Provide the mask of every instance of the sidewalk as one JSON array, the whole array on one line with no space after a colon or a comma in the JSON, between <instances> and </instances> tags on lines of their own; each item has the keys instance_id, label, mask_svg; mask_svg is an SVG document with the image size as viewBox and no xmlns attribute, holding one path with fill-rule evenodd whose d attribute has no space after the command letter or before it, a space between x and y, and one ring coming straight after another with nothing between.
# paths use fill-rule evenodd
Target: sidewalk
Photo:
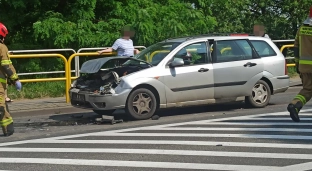
<instances>
[{"instance_id":1,"label":"sidewalk","mask_svg":"<svg viewBox=\"0 0 312 171\"><path fill-rule=\"evenodd\" d=\"M299 76L295 77L290 78L290 86L293 86L302 84L301 80Z\"/></svg>"},{"instance_id":2,"label":"sidewalk","mask_svg":"<svg viewBox=\"0 0 312 171\"><path fill-rule=\"evenodd\" d=\"M14 113L15 112L31 111L38 110L57 109L64 108L68 108L72 107L70 103L66 103L65 97L60 97L56 98L50 98L36 99L32 99L18 100L12 99L15 101L13 102L9 102L8 104L10 112Z\"/></svg>"}]
</instances>

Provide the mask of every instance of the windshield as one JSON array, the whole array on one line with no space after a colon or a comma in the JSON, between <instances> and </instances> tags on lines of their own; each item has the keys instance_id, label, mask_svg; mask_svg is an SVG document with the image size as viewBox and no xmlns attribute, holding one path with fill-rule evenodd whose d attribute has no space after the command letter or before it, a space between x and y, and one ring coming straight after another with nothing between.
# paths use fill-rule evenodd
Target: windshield
<instances>
[{"instance_id":1,"label":"windshield","mask_svg":"<svg viewBox=\"0 0 312 171\"><path fill-rule=\"evenodd\" d=\"M160 42L162 43L157 43L143 50L138 54L133 57L134 58L139 60L144 61L154 66L159 64L167 55L169 53L174 49L181 43L179 42ZM128 65L142 63L142 64L145 62L141 62L134 60L128 60L128 61L124 63L124 65Z\"/></svg>"}]
</instances>

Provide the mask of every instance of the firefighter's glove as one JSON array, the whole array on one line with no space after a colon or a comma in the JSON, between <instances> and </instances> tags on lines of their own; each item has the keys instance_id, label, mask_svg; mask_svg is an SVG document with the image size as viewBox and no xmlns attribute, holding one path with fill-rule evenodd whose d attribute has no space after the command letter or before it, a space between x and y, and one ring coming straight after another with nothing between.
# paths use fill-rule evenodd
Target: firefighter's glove
<instances>
[{"instance_id":1,"label":"firefighter's glove","mask_svg":"<svg viewBox=\"0 0 312 171\"><path fill-rule=\"evenodd\" d=\"M295 63L296 71L299 75L300 74L299 67L299 62L297 62Z\"/></svg>"},{"instance_id":2,"label":"firefighter's glove","mask_svg":"<svg viewBox=\"0 0 312 171\"><path fill-rule=\"evenodd\" d=\"M20 81L18 80L15 82L15 86L17 91L21 91L22 87L22 85Z\"/></svg>"}]
</instances>

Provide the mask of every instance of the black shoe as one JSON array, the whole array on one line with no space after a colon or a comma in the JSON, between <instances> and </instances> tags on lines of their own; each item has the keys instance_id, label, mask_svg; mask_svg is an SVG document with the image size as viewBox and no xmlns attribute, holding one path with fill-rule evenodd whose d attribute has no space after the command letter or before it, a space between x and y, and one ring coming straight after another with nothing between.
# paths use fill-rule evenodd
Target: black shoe
<instances>
[{"instance_id":1,"label":"black shoe","mask_svg":"<svg viewBox=\"0 0 312 171\"><path fill-rule=\"evenodd\" d=\"M6 129L6 133L4 133L4 136L9 136L13 135L14 131L14 127L12 122L11 124L7 125Z\"/></svg>"},{"instance_id":2,"label":"black shoe","mask_svg":"<svg viewBox=\"0 0 312 171\"><path fill-rule=\"evenodd\" d=\"M7 137L13 135L14 132L9 132L11 133L4 133L4 136Z\"/></svg>"},{"instance_id":3,"label":"black shoe","mask_svg":"<svg viewBox=\"0 0 312 171\"><path fill-rule=\"evenodd\" d=\"M287 108L288 112L289 110L290 116L294 122L300 122L300 119L298 114L300 109L296 108L295 105L291 104L289 104Z\"/></svg>"}]
</instances>

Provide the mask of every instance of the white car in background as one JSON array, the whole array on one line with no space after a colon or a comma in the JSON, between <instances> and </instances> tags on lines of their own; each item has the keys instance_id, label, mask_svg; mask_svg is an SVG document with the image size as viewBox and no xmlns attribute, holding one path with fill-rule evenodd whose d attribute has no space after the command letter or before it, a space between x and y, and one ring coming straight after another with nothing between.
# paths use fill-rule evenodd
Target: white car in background
<instances>
[{"instance_id":1,"label":"white car in background","mask_svg":"<svg viewBox=\"0 0 312 171\"><path fill-rule=\"evenodd\" d=\"M70 90L70 96L72 105L80 108L89 108L98 114L105 115L111 115L115 110L124 108L129 115L136 119L148 119L160 108L166 108L208 104L235 101L244 101L249 105L253 107L265 107L269 103L271 95L278 93L285 92L289 87L289 77L287 73L286 61L283 55L275 44L269 38L250 36L203 36L197 36L168 39L148 47L132 58L118 57L107 57L90 60L84 63L81 68L82 75L78 79L74 81Z\"/></svg>"}]
</instances>

